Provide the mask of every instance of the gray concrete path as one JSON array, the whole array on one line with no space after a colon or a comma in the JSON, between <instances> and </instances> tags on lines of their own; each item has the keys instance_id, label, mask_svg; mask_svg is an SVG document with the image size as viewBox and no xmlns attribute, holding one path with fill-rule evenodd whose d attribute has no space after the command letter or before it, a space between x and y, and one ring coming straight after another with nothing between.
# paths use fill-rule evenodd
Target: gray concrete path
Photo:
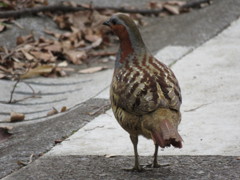
<instances>
[{"instance_id":1,"label":"gray concrete path","mask_svg":"<svg viewBox=\"0 0 240 180\"><path fill-rule=\"evenodd\" d=\"M0 98L3 103L0 103L0 121L4 122L8 122L9 116L11 112L16 112L25 114L25 122L40 120L47 117L47 113L52 110L53 107L60 111L63 106L65 106L69 109L74 107L78 105L87 100L96 96L103 90L109 86L109 82L105 79L110 79L112 75L112 70L106 70L106 71L93 74L77 74L69 77L61 78L38 78L20 81L17 86L14 92L13 97L13 101L29 97L33 95L32 88L35 92L37 98L30 98L26 100L11 104L6 103L10 100L11 91L15 83L11 81L0 80L0 86L3 94L5 95Z\"/></svg>"},{"instance_id":2,"label":"gray concrete path","mask_svg":"<svg viewBox=\"0 0 240 180\"><path fill-rule=\"evenodd\" d=\"M216 37L212 39L182 58L171 67L178 78L181 86L183 99L182 112L182 121L179 128L180 133L184 140L183 149L167 148L159 155L219 155L240 156L240 119L239 115L240 107L240 85L238 81L240 78L240 59L239 61L240 53L239 49L240 45L240 18L228 28ZM72 155L132 155L132 146L128 134L117 123L111 110L110 110L89 123L69 138L59 145L55 146L47 155L53 156ZM153 151L153 142L142 138L139 141L139 151L140 155L152 155ZM104 97L108 98L109 89Z\"/></svg>"}]
</instances>

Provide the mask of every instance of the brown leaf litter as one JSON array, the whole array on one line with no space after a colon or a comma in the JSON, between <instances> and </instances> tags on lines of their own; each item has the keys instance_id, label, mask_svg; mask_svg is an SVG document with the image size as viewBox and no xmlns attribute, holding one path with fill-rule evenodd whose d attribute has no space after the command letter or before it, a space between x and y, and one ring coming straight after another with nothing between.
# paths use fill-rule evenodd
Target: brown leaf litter
<instances>
[{"instance_id":1,"label":"brown leaf litter","mask_svg":"<svg viewBox=\"0 0 240 180\"><path fill-rule=\"evenodd\" d=\"M11 112L10 115L10 122L16 122L23 121L25 119L25 115L23 113Z\"/></svg>"},{"instance_id":2,"label":"brown leaf litter","mask_svg":"<svg viewBox=\"0 0 240 180\"><path fill-rule=\"evenodd\" d=\"M107 34L111 33L109 29L103 26L101 24L113 14L117 12L117 8L110 9L106 8L98 8L98 11L95 10L92 4L78 4L71 2L62 2L66 6L90 8L86 11L81 11L55 14L48 12L44 13L53 19L60 29L66 31L61 33L53 32L46 29L45 32L48 37L41 37L37 40L33 34L31 34L24 36L19 36L16 40L17 46L11 50L4 47L0 47L0 79L17 79L30 78L38 76L52 77L61 76L66 76L71 72L75 70L68 67L70 64L79 65L84 63L89 64L89 59L95 57L116 55L116 52L108 52L105 50L107 46L111 46L114 42ZM155 2L148 2L148 10L160 9L159 13L154 15L164 16L169 15L177 15L184 12L190 11L191 9L185 1L173 0L175 1ZM22 2L15 0L3 0L0 4L0 10L4 11L11 10L20 10L27 8L47 6L49 1L45 0L26 0ZM130 16L135 20L137 24L142 25L146 24L142 20L142 13L131 13ZM14 23L14 19L8 18L10 19L0 19L0 33L8 29L5 22L10 22ZM104 67L95 67L85 70L81 70L80 73L93 73L107 68ZM66 62L64 66L60 66L61 62Z\"/></svg>"}]
</instances>

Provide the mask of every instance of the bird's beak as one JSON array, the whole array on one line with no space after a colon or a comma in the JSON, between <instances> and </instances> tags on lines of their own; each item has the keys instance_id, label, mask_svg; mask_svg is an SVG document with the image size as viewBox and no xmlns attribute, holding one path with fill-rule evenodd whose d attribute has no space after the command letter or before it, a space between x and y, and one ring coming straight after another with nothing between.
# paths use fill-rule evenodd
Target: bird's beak
<instances>
[{"instance_id":1,"label":"bird's beak","mask_svg":"<svg viewBox=\"0 0 240 180\"><path fill-rule=\"evenodd\" d=\"M110 26L110 21L108 20L109 21L105 21L103 24L103 25Z\"/></svg>"}]
</instances>

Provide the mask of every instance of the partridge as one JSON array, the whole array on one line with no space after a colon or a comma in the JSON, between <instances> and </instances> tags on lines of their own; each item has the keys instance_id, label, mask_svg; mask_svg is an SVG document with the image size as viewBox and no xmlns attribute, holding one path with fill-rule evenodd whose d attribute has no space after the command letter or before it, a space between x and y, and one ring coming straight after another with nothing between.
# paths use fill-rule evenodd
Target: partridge
<instances>
[{"instance_id":1,"label":"partridge","mask_svg":"<svg viewBox=\"0 0 240 180\"><path fill-rule=\"evenodd\" d=\"M158 149L159 145L162 148L173 146L178 148L182 148L182 139L178 132L178 126L181 120L180 106L182 101L180 88L177 80L171 69L156 59L154 57L147 49L143 41L140 33L136 25L132 19L126 15L122 14L116 14L102 24L109 26L114 33L118 36L120 43L120 47L116 59L115 66L110 91L111 106L115 117L124 130L128 132L134 148L135 164L132 170L140 171L144 168L139 164L137 147L138 141L138 136L141 135L148 139L152 139L155 145L154 159L151 167L159 167L157 160Z\"/></svg>"}]
</instances>

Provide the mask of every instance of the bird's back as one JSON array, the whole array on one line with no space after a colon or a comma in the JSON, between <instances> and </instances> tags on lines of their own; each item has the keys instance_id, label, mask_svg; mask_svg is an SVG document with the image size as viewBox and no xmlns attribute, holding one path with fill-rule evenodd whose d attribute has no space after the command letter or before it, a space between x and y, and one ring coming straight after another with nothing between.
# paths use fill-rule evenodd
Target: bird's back
<instances>
[{"instance_id":1,"label":"bird's back","mask_svg":"<svg viewBox=\"0 0 240 180\"><path fill-rule=\"evenodd\" d=\"M167 66L157 60L149 53L143 53L141 54L135 55L128 57L129 59L124 61L124 63L120 66L115 68L115 70L112 82L112 93L118 97L115 102L116 105L131 113L138 115L142 115L150 113L159 108L169 108L174 110L179 111L181 103L181 94L178 82L173 73Z\"/></svg>"}]
</instances>

